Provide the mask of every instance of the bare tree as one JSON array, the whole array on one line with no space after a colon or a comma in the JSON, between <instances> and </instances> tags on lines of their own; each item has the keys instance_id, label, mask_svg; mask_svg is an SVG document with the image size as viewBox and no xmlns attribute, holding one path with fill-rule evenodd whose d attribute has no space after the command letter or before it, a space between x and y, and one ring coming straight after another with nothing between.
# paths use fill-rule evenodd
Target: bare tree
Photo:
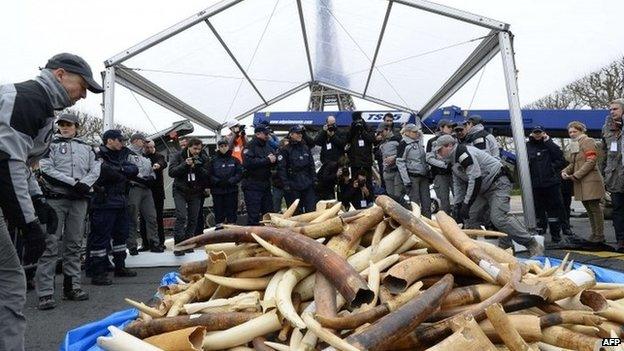
<instances>
[{"instance_id":1,"label":"bare tree","mask_svg":"<svg viewBox=\"0 0 624 351\"><path fill-rule=\"evenodd\" d=\"M624 97L624 55L608 65L581 78L567 85L561 89L553 93L543 97L525 106L524 108L531 109L570 109L589 108L594 109L607 108L610 102L617 98Z\"/></svg>"},{"instance_id":2,"label":"bare tree","mask_svg":"<svg viewBox=\"0 0 624 351\"><path fill-rule=\"evenodd\" d=\"M101 137L103 125L103 119L90 114L86 112L71 108L63 111L65 113L69 113L78 116L80 122L79 136L88 143L96 146L102 142ZM122 133L128 137L133 133L137 132L138 130L116 123L114 129L118 129L122 131Z\"/></svg>"}]
</instances>

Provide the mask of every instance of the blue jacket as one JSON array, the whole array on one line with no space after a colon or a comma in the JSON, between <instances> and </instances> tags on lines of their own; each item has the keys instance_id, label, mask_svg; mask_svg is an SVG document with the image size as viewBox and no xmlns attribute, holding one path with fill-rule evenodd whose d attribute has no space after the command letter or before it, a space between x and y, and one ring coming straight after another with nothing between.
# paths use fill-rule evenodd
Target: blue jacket
<instances>
[{"instance_id":1,"label":"blue jacket","mask_svg":"<svg viewBox=\"0 0 624 351\"><path fill-rule=\"evenodd\" d=\"M261 190L270 189L271 169L275 165L269 161L268 155L274 153L273 149L268 143L257 138L254 138L245 146L243 160L243 166L245 170L243 185L246 188L256 190Z\"/></svg>"},{"instance_id":2,"label":"blue jacket","mask_svg":"<svg viewBox=\"0 0 624 351\"><path fill-rule=\"evenodd\" d=\"M94 186L95 193L91 203L92 208L109 209L115 209L127 207L127 196L129 181L137 176L139 171L137 166L127 161L128 156L132 154L132 151L125 147L117 152L109 149L101 144L96 157L101 161L100 175Z\"/></svg>"},{"instance_id":3,"label":"blue jacket","mask_svg":"<svg viewBox=\"0 0 624 351\"><path fill-rule=\"evenodd\" d=\"M315 165L312 154L307 146L302 142L291 142L283 148L278 157L278 174L284 185L284 189L287 191L291 190L300 191L313 186L316 178Z\"/></svg>"},{"instance_id":4,"label":"blue jacket","mask_svg":"<svg viewBox=\"0 0 624 351\"><path fill-rule=\"evenodd\" d=\"M218 152L211 160L208 169L210 175L211 189L212 194L218 195L223 194L234 193L238 191L238 184L242 178L243 169L239 161L231 155L231 150L224 154Z\"/></svg>"}]
</instances>

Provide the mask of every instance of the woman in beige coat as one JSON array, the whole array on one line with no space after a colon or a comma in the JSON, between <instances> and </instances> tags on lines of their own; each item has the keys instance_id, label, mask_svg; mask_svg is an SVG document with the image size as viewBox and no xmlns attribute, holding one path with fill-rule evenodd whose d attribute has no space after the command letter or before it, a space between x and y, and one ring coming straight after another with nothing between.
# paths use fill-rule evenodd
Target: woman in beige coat
<instances>
[{"instance_id":1,"label":"woman in beige coat","mask_svg":"<svg viewBox=\"0 0 624 351\"><path fill-rule=\"evenodd\" d=\"M598 151L595 140L585 135L586 127L582 122L574 121L568 124L568 131L571 141L568 151L569 153L568 160L569 164L561 173L562 179L569 179L573 181L575 199L582 202L587 212L592 230L592 234L588 241L596 243L605 243L604 230L604 222L603 211L600 203L605 194L604 182L597 166Z\"/></svg>"}]
</instances>

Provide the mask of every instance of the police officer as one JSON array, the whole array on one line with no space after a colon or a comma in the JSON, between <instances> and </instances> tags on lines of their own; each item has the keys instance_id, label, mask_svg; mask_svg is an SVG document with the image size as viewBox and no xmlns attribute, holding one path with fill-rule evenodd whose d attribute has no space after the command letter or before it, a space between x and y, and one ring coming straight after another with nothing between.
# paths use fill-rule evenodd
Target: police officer
<instances>
[{"instance_id":1,"label":"police officer","mask_svg":"<svg viewBox=\"0 0 624 351\"><path fill-rule=\"evenodd\" d=\"M175 244L183 241L191 237L196 234L198 214L201 210L201 205L208 180L207 163L209 162L205 158L206 153L202 153L202 141L196 138L191 138L188 142L187 146L172 158L170 164L168 171L169 176L174 178L173 188L173 196L176 210L176 220L174 228L174 240ZM192 252L192 248L184 251L178 250L174 250L174 255L181 256L187 252Z\"/></svg>"},{"instance_id":2,"label":"police officer","mask_svg":"<svg viewBox=\"0 0 624 351\"><path fill-rule=\"evenodd\" d=\"M158 230L158 247L164 251L165 247L164 243L165 239L163 223L163 213L165 196L163 172L167 167L167 163L164 155L156 151L154 140L148 140L145 145L143 156L150 160L156 177L155 181L150 186L156 212L156 218ZM145 220L141 218L141 238L146 242L148 241Z\"/></svg>"},{"instance_id":3,"label":"police officer","mask_svg":"<svg viewBox=\"0 0 624 351\"><path fill-rule=\"evenodd\" d=\"M226 223L235 224L237 219L238 195L238 185L242 178L243 169L238 159L234 158L229 148L227 139L220 139L217 145L218 149L216 154L209 163L208 172L210 176L211 189L216 224Z\"/></svg>"},{"instance_id":4,"label":"police officer","mask_svg":"<svg viewBox=\"0 0 624 351\"><path fill-rule=\"evenodd\" d=\"M335 117L331 115L327 117L326 122L323 126L322 130L318 133L314 141L314 144L321 147L320 158L321 163L325 164L330 161L338 163L344 154L345 141L343 135L338 130Z\"/></svg>"},{"instance_id":5,"label":"police officer","mask_svg":"<svg viewBox=\"0 0 624 351\"><path fill-rule=\"evenodd\" d=\"M422 214L427 217L431 217L431 200L429 187L428 168L425 149L423 143L423 134L419 127L411 123L403 126L403 138L399 144L397 150L396 164L406 193L412 201L418 204L421 208Z\"/></svg>"},{"instance_id":6,"label":"police officer","mask_svg":"<svg viewBox=\"0 0 624 351\"><path fill-rule=\"evenodd\" d=\"M284 186L285 196L288 207L298 198L300 200L297 213L303 213L315 210L316 198L314 190L314 185L316 176L314 160L308 147L303 140L303 128L299 124L290 128L289 133L289 143L281 151L278 157L278 174Z\"/></svg>"},{"instance_id":7,"label":"police officer","mask_svg":"<svg viewBox=\"0 0 624 351\"><path fill-rule=\"evenodd\" d=\"M403 190L403 183L396 164L397 150L401 139L399 135L393 133L392 126L382 122L378 127L378 133L380 133L381 141L379 145L383 166L383 171L382 175L384 180L385 187L387 194L395 199L399 199L401 197Z\"/></svg>"},{"instance_id":8,"label":"police officer","mask_svg":"<svg viewBox=\"0 0 624 351\"><path fill-rule=\"evenodd\" d=\"M530 170L536 214L539 220L538 225L539 229L544 232L549 228L552 241L557 244L561 239L561 221L563 206L563 201L561 193L561 183L560 170L564 168L567 162L564 159L562 150L549 137L542 126L535 126L532 130L527 143L526 144Z\"/></svg>"},{"instance_id":9,"label":"police officer","mask_svg":"<svg viewBox=\"0 0 624 351\"><path fill-rule=\"evenodd\" d=\"M268 143L268 140L270 132L266 126L261 124L255 127L254 132L254 137L245 147L243 157L243 166L246 171L242 184L243 191L248 215L247 225L257 225L262 215L270 211L272 207L271 179L271 169L276 165L277 157Z\"/></svg>"},{"instance_id":10,"label":"police officer","mask_svg":"<svg viewBox=\"0 0 624 351\"><path fill-rule=\"evenodd\" d=\"M114 272L115 277L132 277L138 274L125 267L126 249L126 242L129 233L130 217L128 213L128 189L130 179L135 179L139 172L138 166L128 161L129 156L134 153L123 145L125 139L120 130L113 129L104 132L97 156L102 161L100 176L94 187L95 191L91 203L91 224L87 249L90 261L89 268L93 285L111 285L112 281L107 275L108 263L108 250L112 238L112 248L113 262L115 267Z\"/></svg>"},{"instance_id":11,"label":"police officer","mask_svg":"<svg viewBox=\"0 0 624 351\"><path fill-rule=\"evenodd\" d=\"M486 151L492 156L500 160L500 147L495 137L485 129L482 123L482 118L478 115L471 115L464 123L464 138L463 142L478 149Z\"/></svg>"},{"instance_id":12,"label":"police officer","mask_svg":"<svg viewBox=\"0 0 624 351\"><path fill-rule=\"evenodd\" d=\"M509 214L510 208L510 199L511 183L503 169L501 162L486 152L471 146L458 144L456 139L449 135L439 136L433 148L439 158L453 165L453 183L455 191L455 202L458 208L461 218L468 218L470 214L470 208L478 197L489 204L491 222L500 230L508 234L511 239L528 248L532 256L543 253L543 247L531 236L523 225ZM511 247L511 241L509 239L498 242L502 247Z\"/></svg>"},{"instance_id":13,"label":"police officer","mask_svg":"<svg viewBox=\"0 0 624 351\"><path fill-rule=\"evenodd\" d=\"M43 310L55 308L54 291L54 277L59 248L58 239L62 238L62 263L64 277L63 284L63 299L78 301L87 300L90 296L81 289L81 282L80 255L91 188L98 178L100 173L100 161L97 161L92 147L77 136L77 130L79 126L79 120L77 116L72 114L61 114L57 120L60 135L56 136L51 145L48 154L40 162L40 167L46 187L45 194L49 204L56 211L59 221L56 233L47 237L46 242L46 250L39 260L35 277L37 294L39 298L38 309Z\"/></svg>"},{"instance_id":14,"label":"police officer","mask_svg":"<svg viewBox=\"0 0 624 351\"><path fill-rule=\"evenodd\" d=\"M610 113L605 122L603 129L604 147L606 152L605 181L606 190L610 192L613 206L613 223L618 247L616 251L624 253L624 160L623 155L624 149L622 142L622 129L624 113L624 99L620 98L611 102L610 107Z\"/></svg>"},{"instance_id":15,"label":"police officer","mask_svg":"<svg viewBox=\"0 0 624 351\"><path fill-rule=\"evenodd\" d=\"M136 165L139 170L138 176L130 180L130 186L128 198L128 212L130 217L129 232L127 243L129 253L133 256L138 255L138 246L137 242L138 232L138 220L139 214L145 221L146 226L147 242L142 243L144 250L159 253L165 252L159 244L156 214L151 187L157 179L150 160L142 155L146 138L144 134L140 133L134 133L130 139L130 143L128 147L132 152L128 157L127 161Z\"/></svg>"},{"instance_id":16,"label":"police officer","mask_svg":"<svg viewBox=\"0 0 624 351\"><path fill-rule=\"evenodd\" d=\"M70 106L86 96L86 90L100 94L103 90L93 78L91 69L85 60L75 55L65 53L53 56L34 80L0 86L0 194L0 207L2 211L0 218L0 294L0 350L24 350L25 319L22 311L26 297L24 270L20 265L18 255L12 244L7 227L7 221L22 231L25 245L24 263L36 262L45 249L45 234L40 225L46 223L46 232L56 233L56 212L44 199L40 188L28 168L46 152L51 138L54 121L54 112Z\"/></svg>"},{"instance_id":17,"label":"police officer","mask_svg":"<svg viewBox=\"0 0 624 351\"><path fill-rule=\"evenodd\" d=\"M429 139L427 143L426 150L427 154L426 159L430 167L433 178L434 187L437 197L440 201L440 209L447 213L451 213L450 194L452 187L452 173L450 168L450 164L444 162L436 158L436 154L432 150L433 145L438 138L443 135L451 135L453 132L453 124L448 120L442 119L437 123L438 130L433 138Z\"/></svg>"}]
</instances>

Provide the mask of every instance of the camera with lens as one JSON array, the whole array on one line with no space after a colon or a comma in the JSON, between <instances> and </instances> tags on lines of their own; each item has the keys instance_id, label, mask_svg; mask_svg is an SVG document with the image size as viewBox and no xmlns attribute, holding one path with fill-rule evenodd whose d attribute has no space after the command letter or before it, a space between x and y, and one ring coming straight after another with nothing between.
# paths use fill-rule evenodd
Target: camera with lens
<instances>
[{"instance_id":1,"label":"camera with lens","mask_svg":"<svg viewBox=\"0 0 624 351\"><path fill-rule=\"evenodd\" d=\"M203 163L199 156L193 156L192 159L194 165L197 166L201 166Z\"/></svg>"},{"instance_id":2,"label":"camera with lens","mask_svg":"<svg viewBox=\"0 0 624 351\"><path fill-rule=\"evenodd\" d=\"M334 124L330 124L332 125L328 125L327 130L329 132L335 132L337 128L336 127Z\"/></svg>"}]
</instances>

